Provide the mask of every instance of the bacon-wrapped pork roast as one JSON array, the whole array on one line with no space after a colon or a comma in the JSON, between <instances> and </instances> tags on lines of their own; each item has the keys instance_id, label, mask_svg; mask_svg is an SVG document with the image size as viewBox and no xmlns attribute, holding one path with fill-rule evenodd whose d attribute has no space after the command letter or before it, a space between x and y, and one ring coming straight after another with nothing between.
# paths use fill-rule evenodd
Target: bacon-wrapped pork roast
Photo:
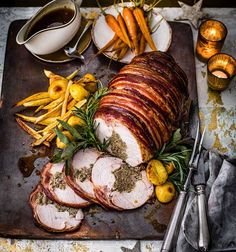
<instances>
[{"instance_id":1,"label":"bacon-wrapped pork roast","mask_svg":"<svg viewBox=\"0 0 236 252\"><path fill-rule=\"evenodd\" d=\"M185 101L188 95L187 88L188 83L186 75L170 55L162 52L157 51L153 52L144 53L134 58L131 63L123 67L120 71L111 81L108 85L110 92L101 99L100 105L95 116L95 121L98 126L96 134L101 141L110 138L109 152L125 161L132 166L136 166L152 158L154 152L162 147L170 138L174 130L179 126L183 111Z\"/></svg>"},{"instance_id":2,"label":"bacon-wrapped pork roast","mask_svg":"<svg viewBox=\"0 0 236 252\"><path fill-rule=\"evenodd\" d=\"M81 207L89 205L91 200L107 208L119 210L132 209L139 207L145 203L153 195L153 185L148 181L144 165L142 164L152 158L154 153L164 145L170 138L174 130L179 126L184 110L184 104L188 96L187 87L188 83L186 75L170 55L160 52L149 52L135 57L130 64L124 66L108 85L110 92L102 98L94 119L97 125L96 134L100 140L110 139L108 150L113 156L100 152L93 148L78 151L73 157L71 170L69 175L63 174L63 164L47 164L42 173L41 182L30 197L30 202L36 221L47 230L57 232L73 230L79 226L83 216ZM59 204L77 207L78 209L65 207Z\"/></svg>"}]
</instances>

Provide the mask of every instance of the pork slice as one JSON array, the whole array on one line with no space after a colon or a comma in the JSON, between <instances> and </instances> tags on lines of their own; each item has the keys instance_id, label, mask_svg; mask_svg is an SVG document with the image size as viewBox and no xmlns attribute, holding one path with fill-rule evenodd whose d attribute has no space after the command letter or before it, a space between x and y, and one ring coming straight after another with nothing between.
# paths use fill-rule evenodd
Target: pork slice
<instances>
[{"instance_id":1,"label":"pork slice","mask_svg":"<svg viewBox=\"0 0 236 252\"><path fill-rule=\"evenodd\" d=\"M96 191L94 192L98 193L97 197L106 202L109 207L119 210L134 209L139 207L143 205L152 196L153 192L153 186L148 180L146 174L144 170L138 172L140 176L135 183L134 187L126 191L126 190L120 192L115 186L116 178L114 172L121 169L122 165L127 165L121 159L109 156L105 156L98 159L93 168L92 173L92 180ZM129 170L134 168L128 167Z\"/></svg>"},{"instance_id":2,"label":"pork slice","mask_svg":"<svg viewBox=\"0 0 236 252\"><path fill-rule=\"evenodd\" d=\"M41 175L41 183L43 187L47 192L48 197L52 200L56 202L61 205L78 208L89 206L91 202L81 197L67 184L66 179L64 172L64 163L59 163L55 164L49 163L43 168Z\"/></svg>"},{"instance_id":3,"label":"pork slice","mask_svg":"<svg viewBox=\"0 0 236 252\"><path fill-rule=\"evenodd\" d=\"M137 208L141 206L150 199L153 193L153 186L148 180L146 175L146 171L141 171L141 173L142 179L136 182L136 184L134 188L131 192L121 192L115 191L111 193L112 202L114 205L124 209L133 209Z\"/></svg>"},{"instance_id":4,"label":"pork slice","mask_svg":"<svg viewBox=\"0 0 236 252\"><path fill-rule=\"evenodd\" d=\"M78 151L74 156L72 160L72 163L70 173L67 177L67 181L70 186L80 195L94 202L97 202L96 195L95 197L93 184L91 181L91 175L92 167L96 161L103 153L98 151L94 148L89 148L87 149Z\"/></svg>"},{"instance_id":5,"label":"pork slice","mask_svg":"<svg viewBox=\"0 0 236 252\"><path fill-rule=\"evenodd\" d=\"M117 113L111 109L104 109L100 108L97 112L95 116L95 124L97 125L96 134L99 140L102 141L105 139L110 139L110 144L108 147L108 151L114 155L124 160L133 167L139 164L149 160L152 156L153 152L148 143L144 138L143 133L144 132L140 132L136 125L128 121L132 119L128 117L123 119L124 115L120 113Z\"/></svg>"},{"instance_id":6,"label":"pork slice","mask_svg":"<svg viewBox=\"0 0 236 252\"><path fill-rule=\"evenodd\" d=\"M94 191L96 196L100 203L108 208L110 208L118 210L123 210L113 204L112 203L110 195L111 194L113 185L115 181L115 177L113 176L112 171L114 171L121 166L121 165L123 161L121 159L114 157L106 156L98 159L96 163L94 165L92 171L92 176L91 176L94 187Z\"/></svg>"},{"instance_id":7,"label":"pork slice","mask_svg":"<svg viewBox=\"0 0 236 252\"><path fill-rule=\"evenodd\" d=\"M79 228L84 217L83 213L81 209L67 207L59 205L49 199L45 193L43 188L40 183L31 194L30 197L29 202L33 212L33 216L36 222L42 227L46 230L50 232L59 232L72 231Z\"/></svg>"}]
</instances>

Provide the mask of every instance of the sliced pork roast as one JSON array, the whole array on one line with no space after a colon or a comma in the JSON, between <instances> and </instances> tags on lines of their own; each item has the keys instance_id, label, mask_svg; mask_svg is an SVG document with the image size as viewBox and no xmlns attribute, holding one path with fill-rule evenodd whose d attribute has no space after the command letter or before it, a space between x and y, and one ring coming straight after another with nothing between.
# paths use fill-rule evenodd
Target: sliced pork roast
<instances>
[{"instance_id":1,"label":"sliced pork roast","mask_svg":"<svg viewBox=\"0 0 236 252\"><path fill-rule=\"evenodd\" d=\"M95 123L98 125L96 134L101 141L110 138L111 143L108 149L109 152L125 161L132 166L136 166L147 161L153 156L154 152L162 147L170 138L174 130L179 126L182 115L184 111L184 104L188 95L187 87L188 83L187 78L183 70L179 67L171 56L166 53L157 52L152 52L144 53L135 57L130 64L124 66L108 85L110 92L102 98L99 107L95 116Z\"/></svg>"},{"instance_id":2,"label":"sliced pork roast","mask_svg":"<svg viewBox=\"0 0 236 252\"><path fill-rule=\"evenodd\" d=\"M113 209L122 210L134 209L139 207L143 205L152 196L153 192L153 185L148 181L145 170L142 169L145 168L141 165L137 167L131 167L119 158L114 157L110 156L101 156L96 162L93 167L92 172L92 180L94 187L94 191L97 198L101 203L101 204Z\"/></svg>"},{"instance_id":3,"label":"sliced pork roast","mask_svg":"<svg viewBox=\"0 0 236 252\"><path fill-rule=\"evenodd\" d=\"M92 203L81 197L77 194L75 192L66 182L66 178L64 172L64 163L60 163L56 164L48 163L44 168L42 171L41 176L41 183L50 199L56 202L61 205L66 205L64 206L79 208L88 206Z\"/></svg>"},{"instance_id":4,"label":"sliced pork roast","mask_svg":"<svg viewBox=\"0 0 236 252\"><path fill-rule=\"evenodd\" d=\"M91 175L92 169L94 164L97 160L103 153L102 153L98 151L94 148L89 148L87 149L78 151L74 156L72 162L70 173L67 177L67 182L75 191L77 193L83 197L93 201L93 202L97 202L96 195L95 197L93 184L91 181Z\"/></svg>"},{"instance_id":5,"label":"sliced pork roast","mask_svg":"<svg viewBox=\"0 0 236 252\"><path fill-rule=\"evenodd\" d=\"M30 195L30 204L33 212L33 216L37 223L42 227L48 231L53 232L57 232L72 231L80 227L81 222L84 217L83 213L81 209L72 208L59 205L49 199L43 189L42 185L40 183Z\"/></svg>"}]
</instances>

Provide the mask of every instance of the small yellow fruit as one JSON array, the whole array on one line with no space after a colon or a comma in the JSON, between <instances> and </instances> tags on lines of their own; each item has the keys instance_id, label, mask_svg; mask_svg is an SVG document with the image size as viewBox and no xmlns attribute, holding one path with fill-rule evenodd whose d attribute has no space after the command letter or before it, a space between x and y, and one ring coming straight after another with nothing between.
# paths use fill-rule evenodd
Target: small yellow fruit
<instances>
[{"instance_id":1,"label":"small yellow fruit","mask_svg":"<svg viewBox=\"0 0 236 252\"><path fill-rule=\"evenodd\" d=\"M57 136L56 140L56 144L57 148L64 149L66 146L67 145L62 142L61 141ZM73 137L69 131L64 131L62 132L69 140L73 140Z\"/></svg>"},{"instance_id":2,"label":"small yellow fruit","mask_svg":"<svg viewBox=\"0 0 236 252\"><path fill-rule=\"evenodd\" d=\"M81 126L84 125L85 125L85 124L84 120L83 120L77 116L71 116L68 120L67 122L70 126L81 125Z\"/></svg>"},{"instance_id":3,"label":"small yellow fruit","mask_svg":"<svg viewBox=\"0 0 236 252\"><path fill-rule=\"evenodd\" d=\"M173 162L169 162L165 167L168 174L171 174L174 170L175 166Z\"/></svg>"},{"instance_id":4,"label":"small yellow fruit","mask_svg":"<svg viewBox=\"0 0 236 252\"><path fill-rule=\"evenodd\" d=\"M95 76L90 73L88 73L84 75L83 78L83 82L96 82L96 80Z\"/></svg>"},{"instance_id":5,"label":"small yellow fruit","mask_svg":"<svg viewBox=\"0 0 236 252\"><path fill-rule=\"evenodd\" d=\"M77 101L80 101L84 99L89 96L89 92L82 86L79 84L72 84L70 87L70 93L73 98Z\"/></svg>"},{"instance_id":6,"label":"small yellow fruit","mask_svg":"<svg viewBox=\"0 0 236 252\"><path fill-rule=\"evenodd\" d=\"M48 89L48 91L50 98L55 99L53 100L57 99L63 95L66 91L67 86L68 82L68 80L64 79L59 79L54 81L53 81L50 85Z\"/></svg>"},{"instance_id":7,"label":"small yellow fruit","mask_svg":"<svg viewBox=\"0 0 236 252\"><path fill-rule=\"evenodd\" d=\"M159 201L163 203L167 203L171 201L175 196L175 192L176 194L175 188L172 182L166 182L166 183L162 185L156 186L155 190L156 196Z\"/></svg>"},{"instance_id":8,"label":"small yellow fruit","mask_svg":"<svg viewBox=\"0 0 236 252\"><path fill-rule=\"evenodd\" d=\"M148 163L147 170L147 176L150 182L154 184L155 185L160 185L165 183L168 178L168 174L163 164L158 160L153 159Z\"/></svg>"},{"instance_id":9,"label":"small yellow fruit","mask_svg":"<svg viewBox=\"0 0 236 252\"><path fill-rule=\"evenodd\" d=\"M96 92L98 88L97 83L98 82L88 82L87 84L86 82L84 88L88 91L92 93Z\"/></svg>"}]
</instances>

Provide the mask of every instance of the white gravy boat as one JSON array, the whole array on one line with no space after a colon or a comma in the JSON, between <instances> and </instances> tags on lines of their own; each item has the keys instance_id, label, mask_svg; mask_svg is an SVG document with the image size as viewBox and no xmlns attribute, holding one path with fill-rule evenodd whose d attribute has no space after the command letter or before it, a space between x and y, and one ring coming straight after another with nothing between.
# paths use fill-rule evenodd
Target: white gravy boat
<instances>
[{"instance_id":1,"label":"white gravy boat","mask_svg":"<svg viewBox=\"0 0 236 252\"><path fill-rule=\"evenodd\" d=\"M53 0L40 9L36 14L31 17L18 33L16 38L16 42L21 45L25 45L28 50L34 54L41 55L49 54L57 51L62 48L74 37L80 26L81 18L79 7L74 0ZM51 13L61 9L68 10L68 9L73 11L72 15L70 20L64 24L59 24L55 26L41 29L32 34L30 34L34 27L38 25L41 20L45 19L45 16Z\"/></svg>"}]
</instances>

